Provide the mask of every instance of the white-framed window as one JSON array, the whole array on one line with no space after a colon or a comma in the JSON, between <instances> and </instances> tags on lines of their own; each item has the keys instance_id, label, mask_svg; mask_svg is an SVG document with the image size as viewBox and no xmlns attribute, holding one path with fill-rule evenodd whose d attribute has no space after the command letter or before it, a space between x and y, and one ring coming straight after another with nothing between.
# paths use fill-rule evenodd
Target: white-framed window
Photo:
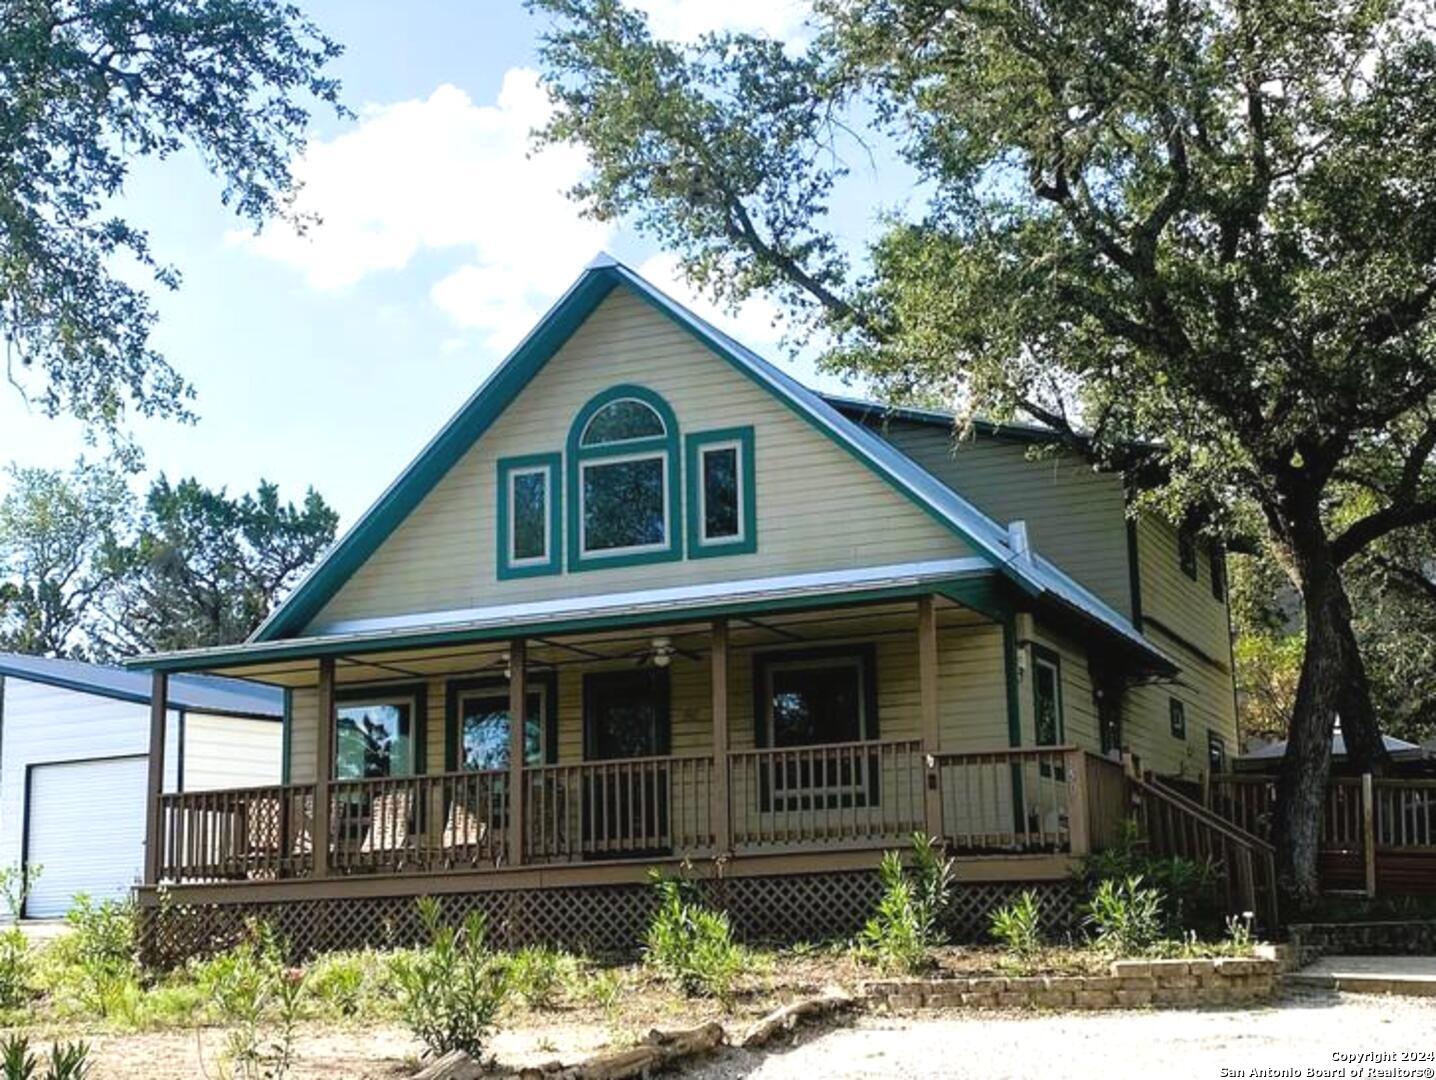
<instances>
[{"instance_id":1,"label":"white-framed window","mask_svg":"<svg viewBox=\"0 0 1436 1080\"><path fill-rule=\"evenodd\" d=\"M580 461L579 495L580 551L584 557L609 557L666 550L670 543L671 523L668 512L670 475L667 452L659 451Z\"/></svg>"},{"instance_id":2,"label":"white-framed window","mask_svg":"<svg viewBox=\"0 0 1436 1080\"><path fill-rule=\"evenodd\" d=\"M756 550L756 517L754 429L750 426L692 433L687 436L688 544L689 556L694 558L751 553Z\"/></svg>"},{"instance_id":3,"label":"white-framed window","mask_svg":"<svg viewBox=\"0 0 1436 1080\"><path fill-rule=\"evenodd\" d=\"M557 573L561 566L561 524L559 479L561 457L557 454L539 454L500 459L498 463L498 569L500 578L519 577Z\"/></svg>"}]
</instances>

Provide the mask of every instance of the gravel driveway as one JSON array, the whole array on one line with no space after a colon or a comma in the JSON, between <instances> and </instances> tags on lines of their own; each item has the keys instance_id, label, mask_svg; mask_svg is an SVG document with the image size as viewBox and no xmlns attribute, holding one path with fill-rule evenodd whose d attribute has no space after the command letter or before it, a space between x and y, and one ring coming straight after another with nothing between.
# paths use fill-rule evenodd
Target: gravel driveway
<instances>
[{"instance_id":1,"label":"gravel driveway","mask_svg":"<svg viewBox=\"0 0 1436 1080\"><path fill-rule=\"evenodd\" d=\"M1340 1067L1333 1053L1423 1051L1436 1055L1436 1003L1429 999L1314 994L1290 995L1272 1007L1240 1010L1152 1011L1027 1015L932 1012L919 1017L864 1017L854 1026L814 1034L795 1047L760 1055L734 1051L684 1074L692 1080L719 1080L747 1076L769 1080L822 1080L865 1077L1084 1078L1223 1077L1223 1070L1270 1068L1295 1068L1297 1076L1324 1075L1306 1070ZM1395 1075L1436 1076L1431 1059L1408 1066L1422 1071Z\"/></svg>"}]
</instances>

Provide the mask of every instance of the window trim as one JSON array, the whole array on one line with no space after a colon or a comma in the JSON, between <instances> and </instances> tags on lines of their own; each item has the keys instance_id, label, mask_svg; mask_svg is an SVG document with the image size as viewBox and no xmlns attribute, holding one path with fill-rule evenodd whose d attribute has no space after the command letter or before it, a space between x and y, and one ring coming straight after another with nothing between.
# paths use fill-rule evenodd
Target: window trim
<instances>
[{"instance_id":1,"label":"window trim","mask_svg":"<svg viewBox=\"0 0 1436 1080\"><path fill-rule=\"evenodd\" d=\"M342 782L337 775L338 763L338 711L340 707L356 704L390 704L403 701L411 704L412 711L410 740L414 766L410 776L421 776L427 774L427 683L420 681L359 684L336 689L334 697L335 715L330 734L331 741L330 758L333 764L331 782Z\"/></svg>"},{"instance_id":2,"label":"window trim","mask_svg":"<svg viewBox=\"0 0 1436 1080\"><path fill-rule=\"evenodd\" d=\"M1185 710L1185 702L1173 695L1169 700L1169 726L1172 737L1186 742L1187 736L1187 724Z\"/></svg>"},{"instance_id":3,"label":"window trim","mask_svg":"<svg viewBox=\"0 0 1436 1080\"><path fill-rule=\"evenodd\" d=\"M591 721L601 685L605 683L635 683L645 679L653 692L655 756L666 757L672 754L672 676L670 668L636 668L630 666L586 671L582 675L581 715L583 758L584 762L632 760L620 758L601 758L597 756L597 734Z\"/></svg>"},{"instance_id":4,"label":"window trim","mask_svg":"<svg viewBox=\"0 0 1436 1080\"><path fill-rule=\"evenodd\" d=\"M1227 752L1225 738L1220 734L1208 728L1207 735L1207 765L1209 775L1215 771L1212 766L1213 750L1216 750L1221 760L1220 771L1226 773L1227 759Z\"/></svg>"},{"instance_id":5,"label":"window trim","mask_svg":"<svg viewBox=\"0 0 1436 1080\"><path fill-rule=\"evenodd\" d=\"M567 515L568 535L567 568L571 572L620 567L679 560L683 557L682 495L683 481L680 466L680 437L676 414L659 394L636 384L618 384L591 398L574 418L567 438ZM664 464L664 508L665 538L661 543L589 552L584 547L583 478L585 466L644 459L660 456ZM627 399L636 400L654 409L664 426L666 434L583 447L582 436L595 414L610 403Z\"/></svg>"},{"instance_id":6,"label":"window trim","mask_svg":"<svg viewBox=\"0 0 1436 1080\"><path fill-rule=\"evenodd\" d=\"M754 553L757 549L757 527L755 465L755 436L753 426L742 426L691 433L685 439L687 484L687 541L689 558L705 558ZM706 522L705 505L706 494L703 469L704 455L709 450L736 448L737 461L739 532L736 536L709 539L704 536Z\"/></svg>"},{"instance_id":7,"label":"window trim","mask_svg":"<svg viewBox=\"0 0 1436 1080\"><path fill-rule=\"evenodd\" d=\"M445 688L445 772L460 771L460 753L462 734L460 727L462 700L468 696L509 694L510 681L502 676L487 676L446 680ZM535 686L541 689L543 756L545 764L558 764L558 698L557 673L552 671L535 672L531 670L525 674L530 693Z\"/></svg>"},{"instance_id":8,"label":"window trim","mask_svg":"<svg viewBox=\"0 0 1436 1080\"><path fill-rule=\"evenodd\" d=\"M559 453L542 453L498 459L497 467L497 578L503 580L557 574L561 572L563 543L562 494L560 482L562 459ZM513 559L513 481L517 476L538 472L546 472L546 553L542 558Z\"/></svg>"},{"instance_id":9,"label":"window trim","mask_svg":"<svg viewBox=\"0 0 1436 1080\"><path fill-rule=\"evenodd\" d=\"M1033 745L1038 747L1047 746L1061 746L1065 744L1065 706L1062 677L1061 656L1056 651L1036 643L1030 644L1032 676L1032 697L1034 728L1033 735ZM1047 666L1053 671L1056 700L1056 722L1055 741L1050 743L1041 743L1037 725L1038 707L1038 685L1036 673L1039 664Z\"/></svg>"},{"instance_id":10,"label":"window trim","mask_svg":"<svg viewBox=\"0 0 1436 1080\"><path fill-rule=\"evenodd\" d=\"M1182 574L1194 582L1199 579L1199 557L1197 536L1193 530L1184 527L1178 530L1177 543L1178 566ZM1190 552L1190 565L1188 558Z\"/></svg>"},{"instance_id":11,"label":"window trim","mask_svg":"<svg viewBox=\"0 0 1436 1080\"><path fill-rule=\"evenodd\" d=\"M834 661L853 661L858 666L860 681L860 702L862 713L858 721L862 734L859 741L875 742L880 740L876 654L876 647L869 643L804 649L783 649L758 652L753 655L754 733L754 747L761 749L773 748L771 716L771 672L775 669L832 666Z\"/></svg>"}]
</instances>

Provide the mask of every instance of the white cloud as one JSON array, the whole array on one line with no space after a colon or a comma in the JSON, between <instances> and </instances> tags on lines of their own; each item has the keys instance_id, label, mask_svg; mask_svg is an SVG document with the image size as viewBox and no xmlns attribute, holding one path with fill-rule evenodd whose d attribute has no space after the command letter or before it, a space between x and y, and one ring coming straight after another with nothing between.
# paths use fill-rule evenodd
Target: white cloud
<instances>
[{"instance_id":1,"label":"white cloud","mask_svg":"<svg viewBox=\"0 0 1436 1080\"><path fill-rule=\"evenodd\" d=\"M518 68L507 71L494 104L476 105L464 91L446 83L427 98L365 108L357 128L328 141L311 142L295 168L303 186L298 209L316 213L323 220L302 237L276 226L258 236L236 235L232 239L257 253L299 269L314 288L340 290L376 272L401 270L423 251L462 250L467 262L431 288L431 299L459 325L479 332L481 342L500 349L513 344L582 266L609 242L611 227L582 219L564 193L585 171L581 151L563 146L529 156L529 132L548 118L551 106L533 70Z\"/></svg>"},{"instance_id":2,"label":"white cloud","mask_svg":"<svg viewBox=\"0 0 1436 1080\"><path fill-rule=\"evenodd\" d=\"M633 0L633 6L647 14L653 33L659 38L682 41L694 41L707 32L736 31L755 33L794 42L806 39L805 5L795 0Z\"/></svg>"}]
</instances>

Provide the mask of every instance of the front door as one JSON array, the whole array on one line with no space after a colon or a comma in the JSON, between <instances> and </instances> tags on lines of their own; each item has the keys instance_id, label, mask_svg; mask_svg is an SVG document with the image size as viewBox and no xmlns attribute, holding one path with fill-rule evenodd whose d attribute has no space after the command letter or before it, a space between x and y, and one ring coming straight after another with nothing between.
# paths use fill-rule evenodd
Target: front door
<instances>
[{"instance_id":1,"label":"front door","mask_svg":"<svg viewBox=\"0 0 1436 1080\"><path fill-rule=\"evenodd\" d=\"M667 853L670 848L667 767L659 760L670 752L669 678L667 668L653 667L587 674L584 680L584 722L585 760L610 765L586 770L581 794L583 845L587 857L613 857Z\"/></svg>"}]
</instances>

